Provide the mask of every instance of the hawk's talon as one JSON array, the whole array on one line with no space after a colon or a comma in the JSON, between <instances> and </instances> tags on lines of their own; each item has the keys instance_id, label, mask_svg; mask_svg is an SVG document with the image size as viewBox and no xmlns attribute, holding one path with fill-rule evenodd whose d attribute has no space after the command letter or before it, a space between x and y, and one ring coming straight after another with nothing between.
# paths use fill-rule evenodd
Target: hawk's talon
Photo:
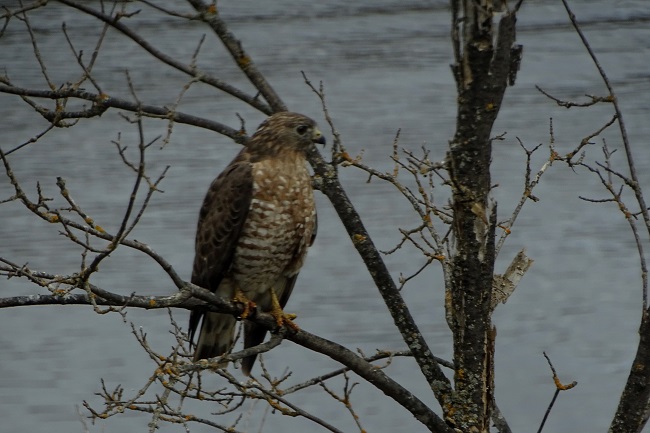
<instances>
[{"instance_id":1,"label":"hawk's talon","mask_svg":"<svg viewBox=\"0 0 650 433\"><path fill-rule=\"evenodd\" d=\"M251 301L240 289L237 289L234 294L233 301L243 304L244 310L240 316L241 319L246 319L257 306L255 302Z\"/></svg>"},{"instance_id":2,"label":"hawk's talon","mask_svg":"<svg viewBox=\"0 0 650 433\"><path fill-rule=\"evenodd\" d=\"M296 314L284 312L277 298L277 296L273 290L271 290L272 306L270 313L275 319L278 327L285 325L291 328L295 331L301 329L292 321L297 318Z\"/></svg>"},{"instance_id":3,"label":"hawk's talon","mask_svg":"<svg viewBox=\"0 0 650 433\"><path fill-rule=\"evenodd\" d=\"M300 329L298 325L294 322L293 321L297 316L296 314L286 313L285 314L283 324L295 331L299 331Z\"/></svg>"}]
</instances>

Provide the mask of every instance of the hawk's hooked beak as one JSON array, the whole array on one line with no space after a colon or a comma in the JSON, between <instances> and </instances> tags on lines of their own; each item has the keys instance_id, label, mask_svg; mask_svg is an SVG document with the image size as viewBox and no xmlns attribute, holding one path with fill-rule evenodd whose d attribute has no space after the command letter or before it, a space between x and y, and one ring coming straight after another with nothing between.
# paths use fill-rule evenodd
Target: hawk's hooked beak
<instances>
[{"instance_id":1,"label":"hawk's hooked beak","mask_svg":"<svg viewBox=\"0 0 650 433\"><path fill-rule=\"evenodd\" d=\"M320 144L325 145L326 141L325 137L318 128L314 128L312 138L312 142Z\"/></svg>"}]
</instances>

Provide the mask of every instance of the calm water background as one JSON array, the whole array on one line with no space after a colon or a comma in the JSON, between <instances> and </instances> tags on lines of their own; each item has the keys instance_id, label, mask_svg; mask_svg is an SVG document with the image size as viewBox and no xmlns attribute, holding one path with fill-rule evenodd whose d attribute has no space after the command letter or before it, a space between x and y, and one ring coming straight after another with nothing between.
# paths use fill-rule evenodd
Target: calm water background
<instances>
[{"instance_id":1,"label":"calm water background","mask_svg":"<svg viewBox=\"0 0 650 433\"><path fill-rule=\"evenodd\" d=\"M541 200L527 205L499 258L497 271L503 271L517 250L525 247L535 263L508 304L497 309L496 400L515 431L531 431L540 421L554 389L542 351L548 351L563 381L578 380L579 386L559 397L545 432L606 431L636 348L641 299L638 259L628 227L614 206L584 203L577 196L606 197L596 178L558 165L548 171L535 193ZM220 0L221 14L291 109L314 116L327 131L318 101L302 81L300 71L325 84L330 110L350 154L364 153L365 163L388 170L393 136L401 128L401 146L416 150L424 145L435 159L442 159L455 124L455 89L450 70L449 15L445 1L331 1L324 4L293 0L267 2ZM0 431L71 432L84 430L74 407L85 400L101 405L95 394L103 377L110 389L121 383L128 393L142 385L154 368L118 315L97 316L87 307L36 307L3 310L0 316ZM528 1L520 14L518 42L524 44L524 56L516 87L509 88L494 133L507 132L506 139L495 143L493 173L501 219L506 219L522 191L525 156L515 140L518 136L529 148L549 141L549 118L553 117L557 149L564 154L611 117L610 106L581 111L558 108L535 90L536 84L563 98L579 98L586 94L603 95L605 89L558 1ZM354 349L402 349L402 343L368 275L328 202L319 194L320 232L288 309L299 313L299 326ZM98 223L114 233L127 202L134 175L120 162L111 139L136 147L136 130L111 110L99 119L82 121L77 127L58 130L10 157L16 174L33 198L38 180L49 197L57 197L56 176L64 176L74 197ZM172 166L133 237L148 244L167 259L181 275L189 279L196 214L209 182L235 154L238 147L212 132L176 125L167 146L150 148L148 170L154 176L168 164ZM650 11L646 1L581 1L571 3L620 98L643 186L650 194L650 66ZM172 105L187 80L114 31L109 31L94 74L107 94L129 98L124 72L127 68L142 102ZM20 205L11 202L0 206L0 255L48 272L71 273L79 268L79 251L58 234L58 227L34 220ZM201 67L226 80L251 89L224 54L219 42L197 23L180 23L143 7L143 12L127 22L163 51L188 63L202 33L208 33L198 61ZM96 22L54 3L30 17L49 71L56 84L77 79L80 73L60 30L64 20L74 41L89 57L100 31ZM399 241L397 226L410 227L418 223L407 203L381 182L365 183L365 176L353 169L342 170L344 183L379 248L389 249ZM442 283L439 270L432 267L406 287L404 294L435 355L450 358L451 345L442 304ZM145 258L123 249L112 255L92 282L119 293L168 294L175 290L162 271ZM371 432L422 431L410 415L377 391L362 385L351 396L364 427ZM0 66L18 86L45 88L23 25L14 20L0 42ZM193 85L182 100L179 110L237 126L236 111L245 117L250 131L265 117L202 85ZM0 94L0 144L5 151L32 137L46 126L20 98ZM292 382L336 368L336 364L286 342L265 358L273 374L280 375L286 365L294 371ZM257 431L265 416L263 431L313 431L306 422L264 413L263 405L247 404L240 430ZM153 348L165 353L172 344L166 311L130 311L127 318L147 332ZM295 397L304 407L346 431L356 431L352 419L319 390ZM427 402L433 400L413 362L399 359L387 371ZM91 432L146 431L148 418L129 415L90 427ZM424 261L416 250L406 249L386 259L395 276L414 272ZM35 293L35 288L14 279L0 282L1 296ZM166 122L146 121L146 139L166 134ZM12 195L8 182L0 181L0 199ZM620 141L614 132L606 134L609 146L618 147ZM547 150L539 151L532 168L542 165ZM442 204L446 196L443 187L433 191ZM165 2L171 7L187 10L183 2ZM174 317L184 325L187 313L175 312ZM161 431L182 431L166 425ZM623 171L622 153L616 160Z\"/></svg>"}]
</instances>

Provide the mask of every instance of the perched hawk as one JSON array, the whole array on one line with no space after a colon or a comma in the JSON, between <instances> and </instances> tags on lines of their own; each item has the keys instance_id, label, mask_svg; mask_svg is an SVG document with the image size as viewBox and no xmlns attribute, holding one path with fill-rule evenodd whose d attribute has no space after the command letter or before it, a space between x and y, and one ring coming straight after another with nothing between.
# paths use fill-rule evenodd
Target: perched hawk
<instances>
[{"instance_id":1,"label":"perched hawk","mask_svg":"<svg viewBox=\"0 0 650 433\"><path fill-rule=\"evenodd\" d=\"M281 309L286 305L307 252L316 234L316 214L310 176L306 164L305 152L312 143L326 143L314 120L300 114L282 112L273 115L264 121L239 154L212 183L208 190L199 214L192 278L191 282L225 298L238 300L248 305L254 302L259 310L273 314L280 325L292 319ZM194 360L215 357L228 352L232 349L236 319L232 315L208 312L191 311L189 326L191 341L203 316ZM267 330L247 320L244 324L244 348L262 344ZM242 360L242 371L248 376L256 357L250 356Z\"/></svg>"}]
</instances>

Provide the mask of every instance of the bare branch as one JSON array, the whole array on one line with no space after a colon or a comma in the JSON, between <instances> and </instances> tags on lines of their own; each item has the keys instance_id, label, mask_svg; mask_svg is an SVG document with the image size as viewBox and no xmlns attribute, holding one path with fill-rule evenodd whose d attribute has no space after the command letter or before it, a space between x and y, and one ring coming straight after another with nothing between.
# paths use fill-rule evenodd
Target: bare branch
<instances>
[{"instance_id":1,"label":"bare branch","mask_svg":"<svg viewBox=\"0 0 650 433\"><path fill-rule=\"evenodd\" d=\"M45 6L49 0L38 0L26 5L21 2L21 6L19 9L11 10L8 7L2 6L3 11L5 12L0 14L0 19L4 19L4 23L0 29L0 39L3 35L12 17L23 16L27 12Z\"/></svg>"},{"instance_id":2,"label":"bare branch","mask_svg":"<svg viewBox=\"0 0 650 433\"><path fill-rule=\"evenodd\" d=\"M553 378L556 388L552 399L545 413L542 421L536 433L541 433L542 430L555 402L560 391L565 391L574 388L578 383L575 381L567 385L562 384L559 379L553 366L546 352L542 352L547 361L552 372Z\"/></svg>"},{"instance_id":3,"label":"bare branch","mask_svg":"<svg viewBox=\"0 0 650 433\"><path fill-rule=\"evenodd\" d=\"M67 27L65 23L63 23L62 28L66 40L77 62L83 71L83 73L79 80L71 87L78 89L87 79L91 82L99 94L103 93L100 86L92 76L91 72L98 57L99 51L107 33L109 27L106 23L103 28L88 65L85 65L82 58L83 56L83 51L77 51L74 46L74 44L67 31Z\"/></svg>"},{"instance_id":4,"label":"bare branch","mask_svg":"<svg viewBox=\"0 0 650 433\"><path fill-rule=\"evenodd\" d=\"M170 108L136 103L102 94L96 94L80 90L76 90L65 86L55 91L27 89L11 86L5 80L4 84L0 84L0 93L5 93L51 99L58 99L77 98L93 102L93 107L83 112L57 112L45 110L38 113L51 122L57 125L62 119L99 116L109 108L115 108L141 114L148 117L174 120L174 122L191 125L215 131L232 139L236 142L242 144L247 138L241 135L240 131L220 123L195 116L170 110Z\"/></svg>"},{"instance_id":5,"label":"bare branch","mask_svg":"<svg viewBox=\"0 0 650 433\"><path fill-rule=\"evenodd\" d=\"M588 144L593 144L591 140L595 137L599 136L601 133L614 123L617 119L616 115L614 115L611 120L610 120L597 130L582 139L579 145L572 151L567 154L566 157L568 163L571 164L571 160L582 148Z\"/></svg>"},{"instance_id":6,"label":"bare branch","mask_svg":"<svg viewBox=\"0 0 650 433\"><path fill-rule=\"evenodd\" d=\"M358 384L356 383L351 384L350 386L349 377L346 371L343 374L344 378L344 382L343 395L342 397L321 382L320 385L333 399L343 404L343 406L347 409L361 433L365 433L366 431L361 424L360 418L355 411L351 402L351 395L353 388Z\"/></svg>"},{"instance_id":7,"label":"bare branch","mask_svg":"<svg viewBox=\"0 0 650 433\"><path fill-rule=\"evenodd\" d=\"M226 24L220 17L216 8L216 4L208 5L201 0L187 0L199 13L202 20L210 26L220 39L238 66L264 98L270 106L270 109L261 109L256 106L261 106L261 102L254 101L258 103L253 105L253 101L247 102L261 111L269 115L272 112L287 111L287 107L271 86L257 68L252 59L244 50L240 41L235 38L233 34L229 31Z\"/></svg>"},{"instance_id":8,"label":"bare branch","mask_svg":"<svg viewBox=\"0 0 650 433\"><path fill-rule=\"evenodd\" d=\"M499 433L513 433L505 418L498 407L495 402L493 402L492 413L492 421L495 427Z\"/></svg>"},{"instance_id":9,"label":"bare branch","mask_svg":"<svg viewBox=\"0 0 650 433\"><path fill-rule=\"evenodd\" d=\"M46 65L41 55L40 50L30 23L27 13L23 9L20 20L24 22L29 34L33 49L34 55L40 67L41 72L51 90L55 90L55 85L51 80L48 74ZM22 0L20 1L21 7L23 7Z\"/></svg>"},{"instance_id":10,"label":"bare branch","mask_svg":"<svg viewBox=\"0 0 650 433\"><path fill-rule=\"evenodd\" d=\"M517 218L528 199L535 201L539 201L532 193L533 189L537 186L541 178L546 171L552 164L554 157L552 152L548 159L537 172L534 178L531 181L531 160L532 154L540 148L541 144L538 145L531 150L526 149L521 140L517 139L521 147L526 152L527 158L523 193L509 220L498 225L504 230L504 231L496 245L495 252L497 257L508 236L509 236Z\"/></svg>"},{"instance_id":11,"label":"bare branch","mask_svg":"<svg viewBox=\"0 0 650 433\"><path fill-rule=\"evenodd\" d=\"M185 282L182 290L173 296L126 296L118 295L90 285L94 299L87 295L52 295L28 296L0 299L0 308L16 306L55 304L65 305L70 304L89 304L136 307L148 309L172 307L190 309L200 307L210 311L241 315L245 307L239 303L226 300L205 289ZM340 345L309 333L304 330L282 329L284 337L311 350L321 353L344 364L351 370L371 383L410 412L433 432L449 432L449 428L436 414L417 398L374 366L349 350ZM41 273L34 273L25 268L16 269L13 265L10 270L5 269L9 276L31 276L45 286L58 276ZM272 330L278 328L275 319L272 315L255 311L247 318ZM198 362L190 368L211 368L210 364ZM68 284L72 281L62 281ZM175 367L182 368L182 364Z\"/></svg>"},{"instance_id":12,"label":"bare branch","mask_svg":"<svg viewBox=\"0 0 650 433\"><path fill-rule=\"evenodd\" d=\"M51 124L46 127L46 129L36 135L25 142L11 149L5 153L5 155L9 155L14 152L19 150L24 147L28 145L36 142L39 140L49 132L55 128L55 124Z\"/></svg>"},{"instance_id":13,"label":"bare branch","mask_svg":"<svg viewBox=\"0 0 650 433\"><path fill-rule=\"evenodd\" d=\"M444 375L436 360L432 358L428 345L418 328L408 308L400 294L385 264L348 197L341 185L336 172L330 164L326 164L313 145L312 149L308 156L316 175L322 182L321 190L330 200L334 206L341 220L345 222L345 226L353 244L361 256L388 308L398 329L407 345L413 354L422 372L439 402L443 404L450 403L451 393L451 385L448 378ZM446 424L441 421L440 428L447 428Z\"/></svg>"},{"instance_id":14,"label":"bare branch","mask_svg":"<svg viewBox=\"0 0 650 433\"><path fill-rule=\"evenodd\" d=\"M291 409L295 413L286 413L291 416L301 416L308 419L330 431L336 433L342 433L342 431L336 428L329 423L318 417L317 417L296 405L292 404L286 399L258 385L253 384L253 388L257 389L268 397L267 401L273 408L278 410L285 415L285 409L280 406L277 402L279 402Z\"/></svg>"},{"instance_id":15,"label":"bare branch","mask_svg":"<svg viewBox=\"0 0 650 433\"><path fill-rule=\"evenodd\" d=\"M318 384L334 377L337 377L350 370L349 368L341 368L320 376L308 380L302 383L293 386L284 390L284 393L287 394L295 392ZM379 360L388 358L392 363L392 359L396 357L412 357L412 354L408 351L391 352L389 351L378 351L375 355L364 357L364 360L368 362L373 362ZM435 358L440 365L453 370L453 363L438 357Z\"/></svg>"},{"instance_id":16,"label":"bare branch","mask_svg":"<svg viewBox=\"0 0 650 433\"><path fill-rule=\"evenodd\" d=\"M29 199L21 187L11 168L5 155L0 147L0 158L4 165L6 173L15 191L15 195L16 199L21 201L30 211L40 218L50 223L60 223L98 238L112 242L116 237L108 233L102 228L96 225L90 226L65 218L59 213L54 213L50 211L41 195L39 193L39 200L36 204ZM147 245L134 240L123 239L118 243L143 252L157 262L175 284L177 288L182 289L185 284L184 282L169 263L161 256L154 251Z\"/></svg>"},{"instance_id":17,"label":"bare branch","mask_svg":"<svg viewBox=\"0 0 650 433\"><path fill-rule=\"evenodd\" d=\"M556 102L558 106L561 106L566 108L579 107L589 107L603 102L611 104L612 100L610 96L605 97L601 97L590 95L584 95L590 99L590 101L584 103L580 103L572 101L568 101L562 100L552 95L546 91L541 88L540 86L536 85L535 88L541 93L550 99Z\"/></svg>"},{"instance_id":18,"label":"bare branch","mask_svg":"<svg viewBox=\"0 0 650 433\"><path fill-rule=\"evenodd\" d=\"M338 154L342 154L346 152L342 145L342 140L340 134L335 126L328 109L326 102L323 82L321 81L317 90L309 79L304 71L301 71L302 76L305 83L320 100L323 113L328 124L333 137L332 150L332 163L335 170L337 166L341 158Z\"/></svg>"},{"instance_id":19,"label":"bare branch","mask_svg":"<svg viewBox=\"0 0 650 433\"><path fill-rule=\"evenodd\" d=\"M618 121L619 128L626 156L632 182L632 187L640 207L648 234L650 235L650 214L643 195L638 178L634 162L631 145L629 140L622 112L616 95L609 79L586 38L579 25L575 16L569 6L566 0L561 0L568 14L572 24L592 60L609 92L609 96L615 109L615 116Z\"/></svg>"},{"instance_id":20,"label":"bare branch","mask_svg":"<svg viewBox=\"0 0 650 433\"><path fill-rule=\"evenodd\" d=\"M194 77L198 80L225 92L261 111L267 114L271 114L271 108L255 97L248 95L242 91L224 81L212 76L206 72L182 63L158 50L135 31L120 21L126 14L119 12L113 16L109 16L82 3L69 0L57 0L59 2L79 10L108 24L131 39L156 58L166 64L190 76Z\"/></svg>"}]
</instances>

